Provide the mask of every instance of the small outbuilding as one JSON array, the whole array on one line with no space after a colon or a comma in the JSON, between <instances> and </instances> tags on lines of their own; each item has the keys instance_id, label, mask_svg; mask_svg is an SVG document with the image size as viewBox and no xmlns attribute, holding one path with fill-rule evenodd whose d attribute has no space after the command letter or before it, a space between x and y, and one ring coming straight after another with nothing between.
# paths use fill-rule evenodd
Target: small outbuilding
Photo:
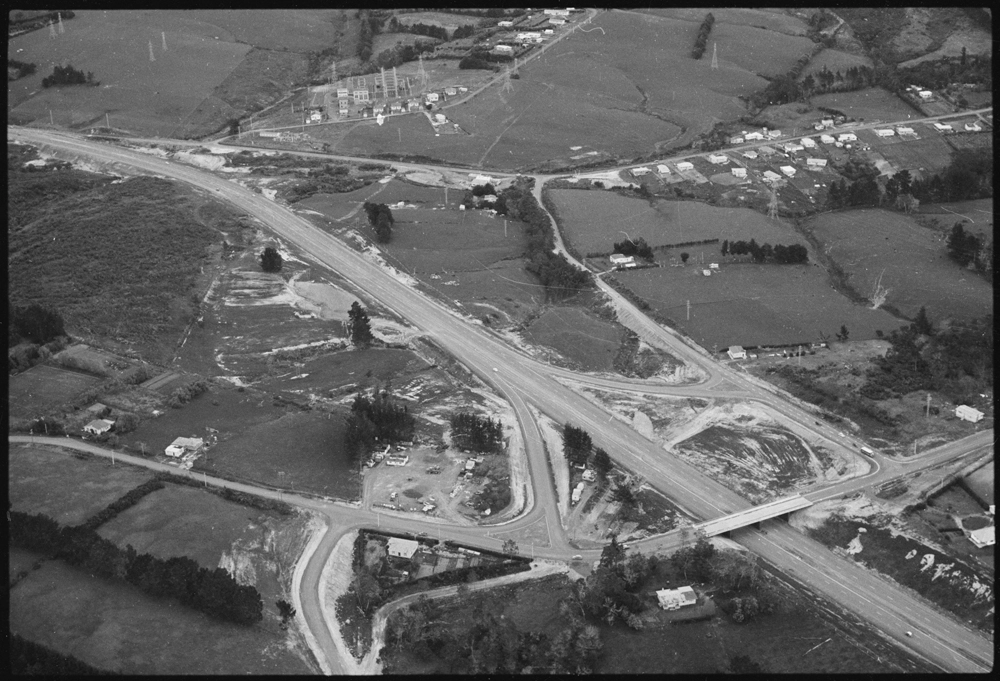
<instances>
[{"instance_id":1,"label":"small outbuilding","mask_svg":"<svg viewBox=\"0 0 1000 681\"><path fill-rule=\"evenodd\" d=\"M981 421L984 417L984 413L973 407L966 405L961 405L955 408L955 416L961 419L974 423Z\"/></svg>"},{"instance_id":2,"label":"small outbuilding","mask_svg":"<svg viewBox=\"0 0 1000 681\"><path fill-rule=\"evenodd\" d=\"M84 426L83 430L94 435L101 435L111 431L114 426L114 422L107 419L97 419L91 421Z\"/></svg>"},{"instance_id":3,"label":"small outbuilding","mask_svg":"<svg viewBox=\"0 0 1000 681\"><path fill-rule=\"evenodd\" d=\"M968 531L968 538L979 548L983 548L995 545L995 526L991 525L975 530Z\"/></svg>"}]
</instances>

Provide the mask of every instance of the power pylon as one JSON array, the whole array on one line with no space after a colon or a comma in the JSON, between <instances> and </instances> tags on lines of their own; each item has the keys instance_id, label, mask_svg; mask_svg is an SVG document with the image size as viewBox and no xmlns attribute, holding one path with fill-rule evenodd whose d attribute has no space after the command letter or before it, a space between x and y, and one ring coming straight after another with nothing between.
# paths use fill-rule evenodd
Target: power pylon
<instances>
[{"instance_id":1,"label":"power pylon","mask_svg":"<svg viewBox=\"0 0 1000 681\"><path fill-rule=\"evenodd\" d=\"M161 32L162 48L163 52L167 51L167 46L165 38L165 32Z\"/></svg>"},{"instance_id":2,"label":"power pylon","mask_svg":"<svg viewBox=\"0 0 1000 681\"><path fill-rule=\"evenodd\" d=\"M54 22L50 19L49 27L50 39L52 38L56 38L57 36Z\"/></svg>"},{"instance_id":3,"label":"power pylon","mask_svg":"<svg viewBox=\"0 0 1000 681\"><path fill-rule=\"evenodd\" d=\"M512 92L513 89L511 79L511 72L509 66L504 73L504 81L502 90L505 92Z\"/></svg>"},{"instance_id":4,"label":"power pylon","mask_svg":"<svg viewBox=\"0 0 1000 681\"><path fill-rule=\"evenodd\" d=\"M149 42L149 56L150 62L156 62L152 46L152 42L150 40Z\"/></svg>"},{"instance_id":5,"label":"power pylon","mask_svg":"<svg viewBox=\"0 0 1000 681\"><path fill-rule=\"evenodd\" d=\"M58 30L60 34L64 34L65 32L61 16L61 12L57 14L58 18Z\"/></svg>"},{"instance_id":6,"label":"power pylon","mask_svg":"<svg viewBox=\"0 0 1000 681\"><path fill-rule=\"evenodd\" d=\"M778 219L778 197L776 192L774 188L771 188L770 193L770 199L768 209L768 218L776 220Z\"/></svg>"},{"instance_id":7,"label":"power pylon","mask_svg":"<svg viewBox=\"0 0 1000 681\"><path fill-rule=\"evenodd\" d=\"M422 53L418 58L418 69L417 76L421 85L424 86L428 83L428 75L424 67L422 56Z\"/></svg>"},{"instance_id":8,"label":"power pylon","mask_svg":"<svg viewBox=\"0 0 1000 681\"><path fill-rule=\"evenodd\" d=\"M716 70L720 67L718 66L717 51L717 43L713 43L713 55L711 64L711 68Z\"/></svg>"}]
</instances>

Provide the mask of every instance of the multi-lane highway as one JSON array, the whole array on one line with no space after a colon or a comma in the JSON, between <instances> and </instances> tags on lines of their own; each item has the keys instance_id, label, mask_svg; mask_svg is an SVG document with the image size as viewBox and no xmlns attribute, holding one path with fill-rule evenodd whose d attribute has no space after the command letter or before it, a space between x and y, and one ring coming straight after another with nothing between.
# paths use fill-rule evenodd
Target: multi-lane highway
<instances>
[{"instance_id":1,"label":"multi-lane highway","mask_svg":"<svg viewBox=\"0 0 1000 681\"><path fill-rule=\"evenodd\" d=\"M13 139L169 177L212 191L264 222L276 233L320 264L332 269L410 321L444 347L512 403L520 425L529 465L532 492L530 509L510 527L520 527L545 517L559 518L539 435L527 406L532 405L561 424L570 422L589 430L597 444L608 450L617 461L637 472L666 493L693 516L711 518L750 506L745 500L618 421L555 379L561 373L510 348L488 330L469 324L456 313L403 284L365 258L288 209L210 173L121 148L88 141L68 133L10 128L8 135ZM901 591L879 601L879 610L873 610L872 599L878 593L888 594L884 581L866 572L850 573L851 589L843 589L845 569L827 550L787 527L761 537L753 529L740 532L738 539L781 569L790 571L813 588L878 625L947 670L978 671L992 667L992 645L979 634L957 624L913 596ZM698 368L708 380L698 387L714 395L759 400L823 438L829 433L814 427L813 416L773 391L734 372L650 321L626 302L620 306L631 311L631 322L646 325L645 332L656 336L677 355ZM538 555L564 559L579 551L571 546L557 520L549 523L550 546L537 548ZM449 538L495 548L497 540L484 540L482 528L440 527ZM912 621L937 633L935 639L904 640L897 623ZM307 570L301 586L304 610L308 593L315 595L320 573ZM345 508L352 518L347 527L373 523L370 510ZM646 390L663 394L682 394L696 387L645 386ZM420 520L388 519L393 527L412 530L421 527ZM639 389L635 382L620 381L618 387ZM957 444L957 451L983 445L978 441L972 445ZM334 541L324 538L321 550L328 550ZM802 572L802 561L809 561L810 570Z\"/></svg>"}]
</instances>

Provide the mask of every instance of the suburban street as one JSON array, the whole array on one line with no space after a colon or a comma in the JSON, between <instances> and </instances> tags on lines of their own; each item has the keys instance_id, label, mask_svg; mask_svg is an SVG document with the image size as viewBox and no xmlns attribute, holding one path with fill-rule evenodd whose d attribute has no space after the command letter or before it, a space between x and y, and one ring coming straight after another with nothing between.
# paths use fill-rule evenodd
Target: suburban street
<instances>
[{"instance_id":1,"label":"suburban street","mask_svg":"<svg viewBox=\"0 0 1000 681\"><path fill-rule=\"evenodd\" d=\"M516 529L548 517L549 547L536 547L538 556L564 560L582 551L571 545L559 523L555 495L530 405L556 421L581 426L618 462L642 476L694 517L709 519L749 507L750 503L668 452L563 384L558 378L588 381L595 379L552 368L513 349L488 330L469 324L462 316L404 284L371 261L285 207L208 172L114 146L97 143L69 133L10 127L7 135L12 139L175 179L212 192L267 224L277 234L322 266L334 270L431 337L511 403L519 420L530 476L528 511L502 529ZM919 598L838 557L784 523L770 521L766 535L747 527L733 538L818 592L870 621L886 633L948 671L987 671L993 664L993 642L945 616ZM851 438L832 439L830 428L816 425L816 417L775 390L717 361L646 318L627 301L617 300L618 308L628 311L623 320L703 373L706 380L694 387L605 379L607 387L664 395L691 395L694 390L707 391L706 395L756 400L839 447L858 446ZM316 500L284 493L283 500L323 514L330 529L310 558L299 589L307 624L335 669L336 661L327 627L315 610L321 569L337 537L354 528L380 525L406 531L424 531L434 527L423 520L392 517L345 504ZM913 460L930 466L993 446L992 430L919 456ZM442 536L475 546L499 549L499 539L485 537L488 528L439 525ZM882 460L872 480L845 481L833 494L847 494L856 489L909 472L917 465ZM283 493L215 480L210 482L276 498ZM535 191L539 192L548 176L537 176ZM422 164L405 164L426 169L441 167ZM913 630L917 636L906 640L904 631ZM62 447L71 441L55 438ZM600 554L591 549L586 558ZM152 463L138 458L140 466Z\"/></svg>"}]
</instances>

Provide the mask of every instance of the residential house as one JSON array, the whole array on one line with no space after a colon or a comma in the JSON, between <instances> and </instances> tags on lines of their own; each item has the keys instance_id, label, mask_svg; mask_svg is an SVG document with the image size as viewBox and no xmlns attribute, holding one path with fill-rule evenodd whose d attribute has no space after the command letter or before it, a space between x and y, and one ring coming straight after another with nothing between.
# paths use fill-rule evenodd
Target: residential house
<instances>
[{"instance_id":1,"label":"residential house","mask_svg":"<svg viewBox=\"0 0 1000 681\"><path fill-rule=\"evenodd\" d=\"M694 169L693 163L687 161L683 161L676 164L677 171L687 171Z\"/></svg>"},{"instance_id":2,"label":"residential house","mask_svg":"<svg viewBox=\"0 0 1000 681\"><path fill-rule=\"evenodd\" d=\"M843 133L838 136L837 141L841 142L841 143L857 141L857 136L853 133Z\"/></svg>"},{"instance_id":3,"label":"residential house","mask_svg":"<svg viewBox=\"0 0 1000 681\"><path fill-rule=\"evenodd\" d=\"M549 28L545 28L547 29L543 29L543 34L546 35L553 35L554 33L553 29Z\"/></svg>"},{"instance_id":4,"label":"residential house","mask_svg":"<svg viewBox=\"0 0 1000 681\"><path fill-rule=\"evenodd\" d=\"M730 138L729 143L732 144L741 144L745 141L744 137L740 136L735 136Z\"/></svg>"},{"instance_id":5,"label":"residential house","mask_svg":"<svg viewBox=\"0 0 1000 681\"><path fill-rule=\"evenodd\" d=\"M498 22L498 27L506 28L511 27L513 26L513 22L508 20L503 20Z\"/></svg>"},{"instance_id":6,"label":"residential house","mask_svg":"<svg viewBox=\"0 0 1000 681\"><path fill-rule=\"evenodd\" d=\"M984 418L984 413L968 405L961 405L955 408L955 416L961 419L976 423Z\"/></svg>"},{"instance_id":7,"label":"residential house","mask_svg":"<svg viewBox=\"0 0 1000 681\"><path fill-rule=\"evenodd\" d=\"M405 454L394 454L389 456L386 460L386 464L390 466L404 466L408 463L409 457Z\"/></svg>"},{"instance_id":8,"label":"residential house","mask_svg":"<svg viewBox=\"0 0 1000 681\"><path fill-rule=\"evenodd\" d=\"M434 117L437 125L438 124L443 124L448 121L447 120L446 116L442 113L438 113L434 115Z\"/></svg>"},{"instance_id":9,"label":"residential house","mask_svg":"<svg viewBox=\"0 0 1000 681\"><path fill-rule=\"evenodd\" d=\"M497 44L493 51L499 54L512 54L514 50L512 46L504 44Z\"/></svg>"},{"instance_id":10,"label":"residential house","mask_svg":"<svg viewBox=\"0 0 1000 681\"><path fill-rule=\"evenodd\" d=\"M936 122L933 123L933 127L940 132L951 132L954 130L950 124Z\"/></svg>"},{"instance_id":11,"label":"residential house","mask_svg":"<svg viewBox=\"0 0 1000 681\"><path fill-rule=\"evenodd\" d=\"M647 167L640 167L632 169L632 174L638 176L648 174L652 170Z\"/></svg>"},{"instance_id":12,"label":"residential house","mask_svg":"<svg viewBox=\"0 0 1000 681\"><path fill-rule=\"evenodd\" d=\"M893 136L897 133L892 129L875 129L874 132L879 137L888 137Z\"/></svg>"},{"instance_id":13,"label":"residential house","mask_svg":"<svg viewBox=\"0 0 1000 681\"><path fill-rule=\"evenodd\" d=\"M764 134L760 132L749 132L745 134L745 139L747 142L754 141L762 141L764 138Z\"/></svg>"},{"instance_id":14,"label":"residential house","mask_svg":"<svg viewBox=\"0 0 1000 681\"><path fill-rule=\"evenodd\" d=\"M366 118L374 116L374 111L371 106L367 106L361 109L361 113L362 117Z\"/></svg>"},{"instance_id":15,"label":"residential house","mask_svg":"<svg viewBox=\"0 0 1000 681\"><path fill-rule=\"evenodd\" d=\"M758 153L754 150L747 150L741 153L746 158L750 159L754 159L758 158Z\"/></svg>"},{"instance_id":16,"label":"residential house","mask_svg":"<svg viewBox=\"0 0 1000 681\"><path fill-rule=\"evenodd\" d=\"M460 94L463 94L468 92L468 88L464 86L460 86L459 85L458 90Z\"/></svg>"},{"instance_id":17,"label":"residential house","mask_svg":"<svg viewBox=\"0 0 1000 681\"><path fill-rule=\"evenodd\" d=\"M738 178L746 178L747 174L746 168L740 167L733 167L731 170L732 175Z\"/></svg>"},{"instance_id":18,"label":"residential house","mask_svg":"<svg viewBox=\"0 0 1000 681\"><path fill-rule=\"evenodd\" d=\"M553 17L548 20L549 25L561 26L567 24L566 19L559 17Z\"/></svg>"},{"instance_id":19,"label":"residential house","mask_svg":"<svg viewBox=\"0 0 1000 681\"><path fill-rule=\"evenodd\" d=\"M979 548L983 548L995 545L995 525L991 525L976 530L968 531L968 538Z\"/></svg>"},{"instance_id":20,"label":"residential house","mask_svg":"<svg viewBox=\"0 0 1000 681\"><path fill-rule=\"evenodd\" d=\"M711 276L712 272L710 269L703 269L702 272L703 276L707 276L705 277Z\"/></svg>"},{"instance_id":21,"label":"residential house","mask_svg":"<svg viewBox=\"0 0 1000 681\"><path fill-rule=\"evenodd\" d=\"M454 87L447 87L444 92L447 97L456 96L458 92L456 88Z\"/></svg>"},{"instance_id":22,"label":"residential house","mask_svg":"<svg viewBox=\"0 0 1000 681\"><path fill-rule=\"evenodd\" d=\"M720 267L718 263L710 263L709 266L709 268L715 270L719 270Z\"/></svg>"},{"instance_id":23,"label":"residential house","mask_svg":"<svg viewBox=\"0 0 1000 681\"><path fill-rule=\"evenodd\" d=\"M697 597L693 589L689 586L685 586L675 589L665 589L656 591L657 599L661 608L667 610L677 610L683 607L696 604Z\"/></svg>"},{"instance_id":24,"label":"residential house","mask_svg":"<svg viewBox=\"0 0 1000 681\"><path fill-rule=\"evenodd\" d=\"M817 144L812 138L805 137L807 138L802 138L800 142L804 148L810 148L808 149L816 148Z\"/></svg>"},{"instance_id":25,"label":"residential house","mask_svg":"<svg viewBox=\"0 0 1000 681\"><path fill-rule=\"evenodd\" d=\"M825 126L821 123L817 123L815 124L814 125L814 130L819 131L825 130Z\"/></svg>"},{"instance_id":26,"label":"residential house","mask_svg":"<svg viewBox=\"0 0 1000 681\"><path fill-rule=\"evenodd\" d=\"M410 560L420 547L418 541L394 537L388 538L387 552L390 557L395 557Z\"/></svg>"},{"instance_id":27,"label":"residential house","mask_svg":"<svg viewBox=\"0 0 1000 681\"><path fill-rule=\"evenodd\" d=\"M725 164L729 162L729 158L724 154L710 154L708 158L709 162L716 164Z\"/></svg>"},{"instance_id":28,"label":"residential house","mask_svg":"<svg viewBox=\"0 0 1000 681\"><path fill-rule=\"evenodd\" d=\"M734 360L739 359L746 359L746 351L742 346L736 345L728 347L727 353L730 358Z\"/></svg>"},{"instance_id":29,"label":"residential house","mask_svg":"<svg viewBox=\"0 0 1000 681\"><path fill-rule=\"evenodd\" d=\"M419 111L421 107L421 102L417 99L413 99L408 101L408 109L410 112Z\"/></svg>"},{"instance_id":30,"label":"residential house","mask_svg":"<svg viewBox=\"0 0 1000 681\"><path fill-rule=\"evenodd\" d=\"M588 469L583 472L582 477L584 481L591 482L596 482L596 475L594 470Z\"/></svg>"},{"instance_id":31,"label":"residential house","mask_svg":"<svg viewBox=\"0 0 1000 681\"><path fill-rule=\"evenodd\" d=\"M767 170L763 172L762 176L765 181L772 182L776 181L781 179L781 176L771 170Z\"/></svg>"},{"instance_id":32,"label":"residential house","mask_svg":"<svg viewBox=\"0 0 1000 681\"><path fill-rule=\"evenodd\" d=\"M668 166L664 164L657 164L657 172L662 175L669 175L671 172Z\"/></svg>"},{"instance_id":33,"label":"residential house","mask_svg":"<svg viewBox=\"0 0 1000 681\"><path fill-rule=\"evenodd\" d=\"M439 101L440 97L439 93L434 92L430 92L425 94L425 100L429 103L434 103Z\"/></svg>"},{"instance_id":34,"label":"residential house","mask_svg":"<svg viewBox=\"0 0 1000 681\"><path fill-rule=\"evenodd\" d=\"M804 150L804 147L802 145L794 143L786 143L783 147L786 152L791 153Z\"/></svg>"},{"instance_id":35,"label":"residential house","mask_svg":"<svg viewBox=\"0 0 1000 681\"><path fill-rule=\"evenodd\" d=\"M574 489L571 496L571 500L574 504L579 502L583 491L585 486L583 482L580 482Z\"/></svg>"},{"instance_id":36,"label":"residential house","mask_svg":"<svg viewBox=\"0 0 1000 681\"><path fill-rule=\"evenodd\" d=\"M784 165L779 168L783 174L789 177L793 177L796 172L796 168L788 165Z\"/></svg>"},{"instance_id":37,"label":"residential house","mask_svg":"<svg viewBox=\"0 0 1000 681\"><path fill-rule=\"evenodd\" d=\"M165 451L165 455L176 458L187 454L198 454L202 452L204 448L204 440L201 438L195 438L177 437L171 444L166 447Z\"/></svg>"},{"instance_id":38,"label":"residential house","mask_svg":"<svg viewBox=\"0 0 1000 681\"><path fill-rule=\"evenodd\" d=\"M977 123L973 122L974 123L966 123L964 126L965 131L973 131L977 132L982 130L981 126Z\"/></svg>"},{"instance_id":39,"label":"residential house","mask_svg":"<svg viewBox=\"0 0 1000 681\"><path fill-rule=\"evenodd\" d=\"M353 97L356 102L365 102L370 101L370 94L367 88L362 89L360 88L354 90Z\"/></svg>"},{"instance_id":40,"label":"residential house","mask_svg":"<svg viewBox=\"0 0 1000 681\"><path fill-rule=\"evenodd\" d=\"M479 174L470 173L471 182L470 183L472 187L476 186L489 184L493 184L494 179L490 176Z\"/></svg>"},{"instance_id":41,"label":"residential house","mask_svg":"<svg viewBox=\"0 0 1000 681\"><path fill-rule=\"evenodd\" d=\"M618 253L610 255L610 261L613 266L618 269L625 268L633 268L636 266L634 256L626 256Z\"/></svg>"},{"instance_id":42,"label":"residential house","mask_svg":"<svg viewBox=\"0 0 1000 681\"><path fill-rule=\"evenodd\" d=\"M765 130L765 135L770 139L775 139L780 138L784 134L779 130Z\"/></svg>"},{"instance_id":43,"label":"residential house","mask_svg":"<svg viewBox=\"0 0 1000 681\"><path fill-rule=\"evenodd\" d=\"M836 142L835 138L830 135L825 134L820 136L821 143L826 144L832 144Z\"/></svg>"},{"instance_id":44,"label":"residential house","mask_svg":"<svg viewBox=\"0 0 1000 681\"><path fill-rule=\"evenodd\" d=\"M915 131L912 127L906 126L897 126L896 129L897 134L902 135L916 135Z\"/></svg>"},{"instance_id":45,"label":"residential house","mask_svg":"<svg viewBox=\"0 0 1000 681\"><path fill-rule=\"evenodd\" d=\"M91 421L84 426L83 430L94 435L101 435L110 431L111 431L114 426L114 421L106 419L97 419Z\"/></svg>"},{"instance_id":46,"label":"residential house","mask_svg":"<svg viewBox=\"0 0 1000 681\"><path fill-rule=\"evenodd\" d=\"M922 90L918 92L919 97L923 100L930 100L933 96L933 92L928 90Z\"/></svg>"},{"instance_id":47,"label":"residential house","mask_svg":"<svg viewBox=\"0 0 1000 681\"><path fill-rule=\"evenodd\" d=\"M545 9L542 13L548 16L563 17L568 17L571 9Z\"/></svg>"},{"instance_id":48,"label":"residential house","mask_svg":"<svg viewBox=\"0 0 1000 681\"><path fill-rule=\"evenodd\" d=\"M322 118L322 114L318 111L312 111L309 116L309 122L316 123L321 122Z\"/></svg>"},{"instance_id":49,"label":"residential house","mask_svg":"<svg viewBox=\"0 0 1000 681\"><path fill-rule=\"evenodd\" d=\"M85 410L85 411L96 418L107 416L110 412L110 408L102 403L95 403Z\"/></svg>"},{"instance_id":50,"label":"residential house","mask_svg":"<svg viewBox=\"0 0 1000 681\"><path fill-rule=\"evenodd\" d=\"M345 99L349 97L349 92L348 88L344 87L337 87L337 99Z\"/></svg>"},{"instance_id":51,"label":"residential house","mask_svg":"<svg viewBox=\"0 0 1000 681\"><path fill-rule=\"evenodd\" d=\"M824 127L833 127L834 125L834 119L832 118L825 118L821 120L821 122Z\"/></svg>"},{"instance_id":52,"label":"residential house","mask_svg":"<svg viewBox=\"0 0 1000 681\"><path fill-rule=\"evenodd\" d=\"M807 167L814 168L821 168L827 166L827 159L819 158L807 158L806 161Z\"/></svg>"},{"instance_id":53,"label":"residential house","mask_svg":"<svg viewBox=\"0 0 1000 681\"><path fill-rule=\"evenodd\" d=\"M399 102L394 102L390 104L390 112L394 114L401 113L403 110L403 105Z\"/></svg>"}]
</instances>

